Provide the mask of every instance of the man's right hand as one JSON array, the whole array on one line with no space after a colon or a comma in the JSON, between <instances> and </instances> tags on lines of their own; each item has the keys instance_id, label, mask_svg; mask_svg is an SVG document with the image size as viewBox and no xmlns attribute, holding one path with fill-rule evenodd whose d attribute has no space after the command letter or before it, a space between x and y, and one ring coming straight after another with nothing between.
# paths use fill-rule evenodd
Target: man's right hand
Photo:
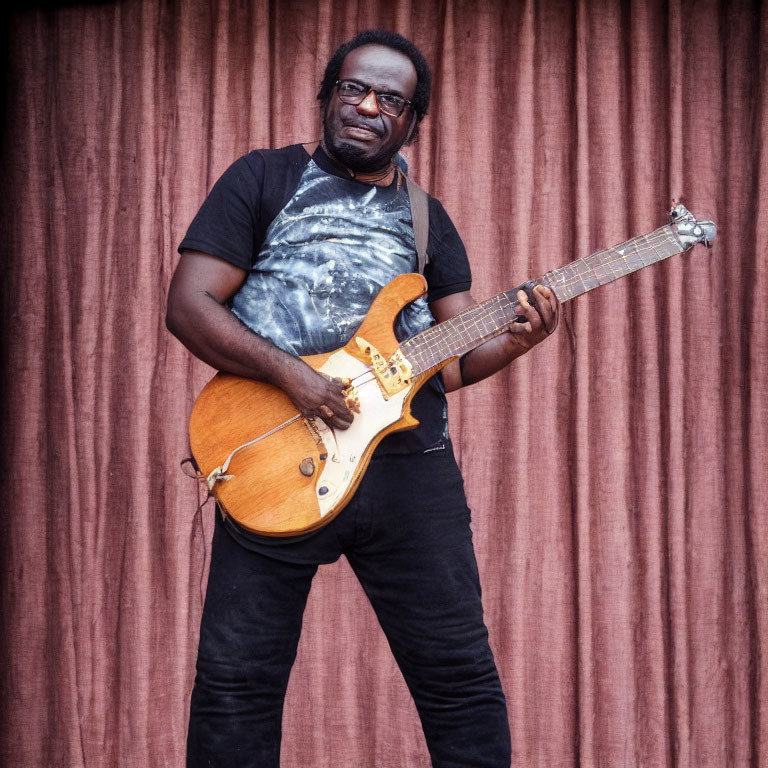
<instances>
[{"instance_id":1,"label":"man's right hand","mask_svg":"<svg viewBox=\"0 0 768 768\"><path fill-rule=\"evenodd\" d=\"M334 428L347 429L352 423L353 415L349 410L344 399L342 382L317 372L298 358L292 358L297 362L286 367L285 377L276 383L289 397L302 415L309 417L318 417Z\"/></svg>"},{"instance_id":2,"label":"man's right hand","mask_svg":"<svg viewBox=\"0 0 768 768\"><path fill-rule=\"evenodd\" d=\"M245 281L247 272L217 257L201 252L185 251L174 273L168 296L166 322L168 329L197 357L218 370L269 383L283 390L304 416L321 418L333 428L345 429L352 423L352 416L344 400L342 383L317 372L299 358L281 350L245 326L225 305Z\"/></svg>"}]
</instances>

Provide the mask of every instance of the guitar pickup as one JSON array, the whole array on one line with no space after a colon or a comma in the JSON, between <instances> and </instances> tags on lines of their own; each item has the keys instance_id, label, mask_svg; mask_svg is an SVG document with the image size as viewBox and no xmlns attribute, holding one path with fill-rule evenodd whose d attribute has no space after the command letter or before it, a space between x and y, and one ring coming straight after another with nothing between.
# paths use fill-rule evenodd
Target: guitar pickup
<instances>
[{"instance_id":1,"label":"guitar pickup","mask_svg":"<svg viewBox=\"0 0 768 768\"><path fill-rule=\"evenodd\" d=\"M381 390L385 400L396 394L409 386L413 375L412 367L399 348L388 362L375 347L360 337L356 337L355 341L359 349L368 360Z\"/></svg>"}]
</instances>

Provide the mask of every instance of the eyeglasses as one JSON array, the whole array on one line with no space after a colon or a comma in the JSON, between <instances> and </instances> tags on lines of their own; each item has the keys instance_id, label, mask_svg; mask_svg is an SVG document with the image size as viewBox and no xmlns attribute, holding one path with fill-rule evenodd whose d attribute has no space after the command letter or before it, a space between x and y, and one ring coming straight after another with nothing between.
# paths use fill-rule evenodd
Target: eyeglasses
<instances>
[{"instance_id":1,"label":"eyeglasses","mask_svg":"<svg viewBox=\"0 0 768 768\"><path fill-rule=\"evenodd\" d=\"M396 94L376 92L372 87L351 80L338 80L335 84L339 98L344 104L359 105L372 91L375 95L378 107L384 113L392 117L399 117L403 112L406 106L412 106L412 102Z\"/></svg>"}]
</instances>

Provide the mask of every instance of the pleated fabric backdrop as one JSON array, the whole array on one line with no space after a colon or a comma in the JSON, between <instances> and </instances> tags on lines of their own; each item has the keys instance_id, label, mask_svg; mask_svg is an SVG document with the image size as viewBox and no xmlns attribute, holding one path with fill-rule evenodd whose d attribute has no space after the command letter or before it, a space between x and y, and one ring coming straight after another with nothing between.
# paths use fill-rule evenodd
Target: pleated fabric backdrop
<instances>
[{"instance_id":1,"label":"pleated fabric backdrop","mask_svg":"<svg viewBox=\"0 0 768 768\"><path fill-rule=\"evenodd\" d=\"M557 335L493 379L450 397L451 421L469 496L488 625L507 694L516 768L753 767L768 765L768 480L768 276L768 8L758 0L468 2L463 0L126 1L21 10L10 15L7 115L4 145L4 436L2 764L21 768L183 766L187 711L213 516L210 504L197 516L198 486L181 474L189 406L212 371L193 359L164 329L164 301L179 242L208 189L230 162L249 149L318 138L320 116L314 98L325 61L336 46L362 28L381 25L409 36L423 49L435 71L434 101L418 143L407 152L415 177L444 202L465 240L473 264L475 297L485 298L559 265L662 225L673 197L721 227L714 249L698 248L566 305ZM363 594L344 562L322 569L314 584L285 711L284 768L421 768L429 763L415 711Z\"/></svg>"}]
</instances>

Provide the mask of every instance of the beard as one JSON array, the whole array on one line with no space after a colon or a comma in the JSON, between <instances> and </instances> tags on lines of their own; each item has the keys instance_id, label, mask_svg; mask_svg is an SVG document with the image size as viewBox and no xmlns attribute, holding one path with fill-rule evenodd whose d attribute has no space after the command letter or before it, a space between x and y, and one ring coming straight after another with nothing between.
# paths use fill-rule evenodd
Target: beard
<instances>
[{"instance_id":1,"label":"beard","mask_svg":"<svg viewBox=\"0 0 768 768\"><path fill-rule=\"evenodd\" d=\"M399 148L383 147L376 153L369 155L365 147L348 143L341 139L331 125L326 111L323 122L324 145L333 158L354 172L363 173L371 173L381 170L391 163Z\"/></svg>"}]
</instances>

